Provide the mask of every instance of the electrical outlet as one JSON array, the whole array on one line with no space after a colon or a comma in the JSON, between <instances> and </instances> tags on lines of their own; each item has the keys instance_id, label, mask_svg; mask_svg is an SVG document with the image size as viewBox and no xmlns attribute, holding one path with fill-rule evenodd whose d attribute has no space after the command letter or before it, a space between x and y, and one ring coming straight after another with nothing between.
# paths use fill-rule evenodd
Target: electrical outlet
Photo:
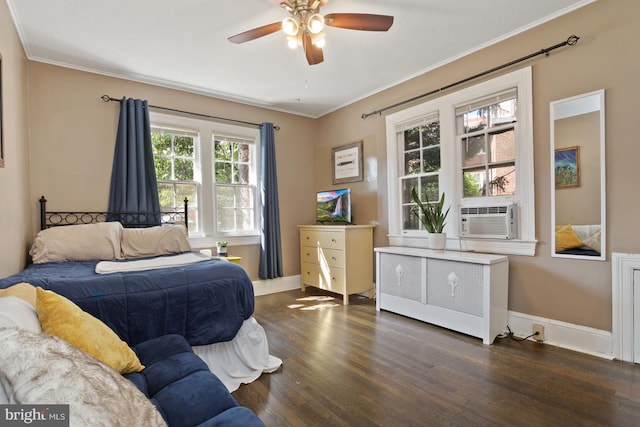
<instances>
[{"instance_id":1,"label":"electrical outlet","mask_svg":"<svg viewBox=\"0 0 640 427\"><path fill-rule=\"evenodd\" d=\"M543 342L545 338L544 333L544 326L539 324L533 324L532 327L532 334L537 334L533 336L533 339L539 342Z\"/></svg>"}]
</instances>

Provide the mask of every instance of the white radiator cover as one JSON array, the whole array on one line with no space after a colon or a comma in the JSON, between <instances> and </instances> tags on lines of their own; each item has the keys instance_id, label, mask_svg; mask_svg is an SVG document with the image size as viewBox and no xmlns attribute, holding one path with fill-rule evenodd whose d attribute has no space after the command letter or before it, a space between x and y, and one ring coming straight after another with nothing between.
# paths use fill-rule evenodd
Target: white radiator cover
<instances>
[{"instance_id":1,"label":"white radiator cover","mask_svg":"<svg viewBox=\"0 0 640 427\"><path fill-rule=\"evenodd\" d=\"M501 205L482 207L460 207L460 237L495 239L514 239L518 238L518 213L516 204L509 204L505 205Z\"/></svg>"}]
</instances>

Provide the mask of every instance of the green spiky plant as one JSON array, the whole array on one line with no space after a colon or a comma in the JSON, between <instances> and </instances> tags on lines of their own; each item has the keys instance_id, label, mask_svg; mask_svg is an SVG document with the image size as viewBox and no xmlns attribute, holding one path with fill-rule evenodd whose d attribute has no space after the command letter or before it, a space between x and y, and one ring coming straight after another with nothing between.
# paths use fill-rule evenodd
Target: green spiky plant
<instances>
[{"instance_id":1,"label":"green spiky plant","mask_svg":"<svg viewBox=\"0 0 640 427\"><path fill-rule=\"evenodd\" d=\"M426 191L424 195L427 203L423 203L415 187L412 187L412 199L418 206L423 214L421 220L428 233L442 233L446 223L446 219L450 209L450 206L445 212L444 210L445 194L443 193L440 199L437 203L430 203Z\"/></svg>"}]
</instances>

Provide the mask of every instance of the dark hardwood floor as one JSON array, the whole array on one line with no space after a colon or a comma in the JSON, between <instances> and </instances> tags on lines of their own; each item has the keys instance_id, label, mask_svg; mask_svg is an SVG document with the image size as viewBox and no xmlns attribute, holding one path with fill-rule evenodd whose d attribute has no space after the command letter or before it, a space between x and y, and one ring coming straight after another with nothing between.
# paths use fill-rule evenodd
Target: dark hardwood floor
<instances>
[{"instance_id":1,"label":"dark hardwood floor","mask_svg":"<svg viewBox=\"0 0 640 427\"><path fill-rule=\"evenodd\" d=\"M267 426L619 426L640 426L640 365L607 360L529 341L518 342L508 338L497 340L494 345L486 346L480 340L387 312L376 312L373 300L353 295L349 306L343 306L339 297L308 287L305 293L298 290L256 297L255 317L266 330L271 354L283 359L283 366L275 373L263 375L253 383L242 386L233 394L240 404L251 408Z\"/></svg>"}]
</instances>

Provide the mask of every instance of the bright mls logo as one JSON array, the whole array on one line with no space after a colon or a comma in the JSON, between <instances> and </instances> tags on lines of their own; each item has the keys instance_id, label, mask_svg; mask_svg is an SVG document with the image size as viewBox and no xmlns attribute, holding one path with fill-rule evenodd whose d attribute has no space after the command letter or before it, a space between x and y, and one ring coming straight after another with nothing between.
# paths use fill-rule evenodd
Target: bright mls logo
<instances>
[{"instance_id":1,"label":"bright mls logo","mask_svg":"<svg viewBox=\"0 0 640 427\"><path fill-rule=\"evenodd\" d=\"M56 427L69 427L69 405L0 405L0 427L21 426Z\"/></svg>"}]
</instances>

